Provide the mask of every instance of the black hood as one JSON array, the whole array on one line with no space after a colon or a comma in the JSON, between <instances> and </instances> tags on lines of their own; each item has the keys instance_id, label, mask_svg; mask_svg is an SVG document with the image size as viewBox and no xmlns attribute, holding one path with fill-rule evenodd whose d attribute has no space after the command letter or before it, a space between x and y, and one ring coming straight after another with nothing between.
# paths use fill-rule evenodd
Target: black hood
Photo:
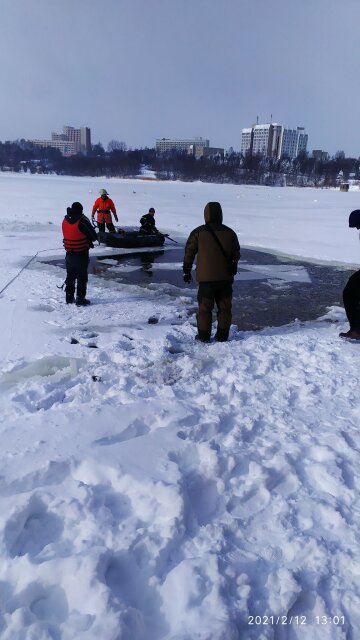
<instances>
[{"instance_id":1,"label":"black hood","mask_svg":"<svg viewBox=\"0 0 360 640\"><path fill-rule=\"evenodd\" d=\"M67 221L71 224L73 224L77 222L82 216L82 211L73 211L72 208L68 207L67 209L67 213L65 217Z\"/></svg>"},{"instance_id":2,"label":"black hood","mask_svg":"<svg viewBox=\"0 0 360 640\"><path fill-rule=\"evenodd\" d=\"M222 223L223 218L221 205L217 202L210 202L205 206L204 213L204 218L206 223L214 222L215 223Z\"/></svg>"},{"instance_id":3,"label":"black hood","mask_svg":"<svg viewBox=\"0 0 360 640\"><path fill-rule=\"evenodd\" d=\"M360 226L360 210L358 209L351 212L349 218L349 227L355 227Z\"/></svg>"}]
</instances>

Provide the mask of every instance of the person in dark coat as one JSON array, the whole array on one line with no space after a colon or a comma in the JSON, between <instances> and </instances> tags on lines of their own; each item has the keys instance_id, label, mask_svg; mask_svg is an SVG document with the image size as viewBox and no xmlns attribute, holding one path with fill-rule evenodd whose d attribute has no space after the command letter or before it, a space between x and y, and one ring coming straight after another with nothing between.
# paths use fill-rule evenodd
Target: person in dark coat
<instances>
[{"instance_id":1,"label":"person in dark coat","mask_svg":"<svg viewBox=\"0 0 360 640\"><path fill-rule=\"evenodd\" d=\"M349 331L340 333L340 337L355 339L360 340L360 269L350 276L350 277L343 291L343 299L345 310L350 327ZM349 227L360 230L360 210L353 210L349 217Z\"/></svg>"},{"instance_id":2,"label":"person in dark coat","mask_svg":"<svg viewBox=\"0 0 360 640\"><path fill-rule=\"evenodd\" d=\"M76 302L76 305L83 306L90 304L90 301L86 299L87 284L88 278L89 249L94 247L93 242L97 240L97 235L90 221L83 213L83 205L79 202L74 202L71 207L67 207L67 212L62 224L63 238L63 242L66 253L65 263L66 262L67 275L65 283L66 301L67 304ZM76 283L76 300L74 299Z\"/></svg>"},{"instance_id":3,"label":"person in dark coat","mask_svg":"<svg viewBox=\"0 0 360 640\"><path fill-rule=\"evenodd\" d=\"M143 215L140 220L141 227L140 228L139 233L148 235L153 234L160 234L156 227L155 222L155 210L152 206L149 210L148 214Z\"/></svg>"},{"instance_id":4,"label":"person in dark coat","mask_svg":"<svg viewBox=\"0 0 360 640\"><path fill-rule=\"evenodd\" d=\"M222 342L228 339L232 315L232 289L233 281L240 255L240 245L236 234L233 230L222 223L223 218L221 205L217 202L210 202L205 206L204 213L205 224L198 227L191 232L186 243L183 265L184 281L189 284L192 280L191 269L196 255L196 279L199 284L197 300L198 304L197 322L198 332L196 339L205 342L209 342L211 337L212 313L215 302L217 307L217 330L215 336L216 341Z\"/></svg>"}]
</instances>

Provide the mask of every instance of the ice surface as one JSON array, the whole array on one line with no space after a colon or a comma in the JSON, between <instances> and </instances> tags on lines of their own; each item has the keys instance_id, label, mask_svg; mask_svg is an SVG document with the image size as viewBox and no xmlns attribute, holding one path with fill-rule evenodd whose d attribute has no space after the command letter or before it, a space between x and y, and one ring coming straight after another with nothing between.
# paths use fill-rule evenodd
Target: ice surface
<instances>
[{"instance_id":1,"label":"ice surface","mask_svg":"<svg viewBox=\"0 0 360 640\"><path fill-rule=\"evenodd\" d=\"M256 332L232 332L228 344L195 344L194 318L186 314L193 297L100 281L90 275L88 295L93 304L86 309L64 304L62 269L35 261L0 296L2 327L0 342L1 461L0 476L0 640L140 640L355 639L360 635L359 494L359 344L340 340L337 333L347 327L344 309L335 306L320 320ZM93 194L105 185L118 207L120 224L134 224L150 203L156 207L157 226L181 242L201 221L205 202L218 199L223 205L225 222L236 229L242 243L321 260L356 263L360 252L358 238L347 226L348 211L358 207L358 194L326 190L249 187L0 174L3 199L7 204L0 213L0 289L36 254L62 256L61 220L68 205L79 199L89 213ZM306 269L243 265L250 277L266 271L276 279L306 281ZM294 618L288 625L265 624L265 616ZM318 624L316 616L339 616L341 624ZM261 624L249 625L250 616L260 616ZM112 260L112 249L101 252Z\"/></svg>"}]
</instances>

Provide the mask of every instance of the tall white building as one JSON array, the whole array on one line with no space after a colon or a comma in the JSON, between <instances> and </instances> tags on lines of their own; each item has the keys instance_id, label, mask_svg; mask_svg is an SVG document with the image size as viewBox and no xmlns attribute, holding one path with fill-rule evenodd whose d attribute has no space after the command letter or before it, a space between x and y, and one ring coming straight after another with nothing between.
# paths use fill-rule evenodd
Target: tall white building
<instances>
[{"instance_id":1,"label":"tall white building","mask_svg":"<svg viewBox=\"0 0 360 640\"><path fill-rule=\"evenodd\" d=\"M269 157L278 157L281 140L282 126L275 123L273 124L262 124L254 126L252 153L259 154Z\"/></svg>"},{"instance_id":2,"label":"tall white building","mask_svg":"<svg viewBox=\"0 0 360 640\"><path fill-rule=\"evenodd\" d=\"M85 127L75 128L67 125L63 127L63 134L69 142L74 142L75 148L77 152L86 153L91 150L91 137L90 128ZM55 133L51 136L56 135Z\"/></svg>"},{"instance_id":3,"label":"tall white building","mask_svg":"<svg viewBox=\"0 0 360 640\"><path fill-rule=\"evenodd\" d=\"M290 129L284 128L282 136L281 152L281 156L288 156L291 160L297 157L301 151L306 151L308 136L305 132L305 129L302 127L298 127L295 129Z\"/></svg>"},{"instance_id":4,"label":"tall white building","mask_svg":"<svg viewBox=\"0 0 360 640\"><path fill-rule=\"evenodd\" d=\"M253 127L249 127L251 128L246 128L242 129L241 148L241 152L244 156L247 152L251 152L253 139Z\"/></svg>"},{"instance_id":5,"label":"tall white building","mask_svg":"<svg viewBox=\"0 0 360 640\"><path fill-rule=\"evenodd\" d=\"M53 132L51 136L51 140L33 140L32 142L37 146L55 148L61 151L62 155L69 156L79 153L87 154L91 149L91 133L90 128L86 127L76 128L67 125L63 127L63 134Z\"/></svg>"},{"instance_id":6,"label":"tall white building","mask_svg":"<svg viewBox=\"0 0 360 640\"><path fill-rule=\"evenodd\" d=\"M241 148L241 152L245 155L246 153L257 154L267 157L278 159L286 155L293 159L302 151L306 150L308 138L303 127L297 127L297 129L288 129L277 123L269 124L258 124L251 127L242 129Z\"/></svg>"}]
</instances>

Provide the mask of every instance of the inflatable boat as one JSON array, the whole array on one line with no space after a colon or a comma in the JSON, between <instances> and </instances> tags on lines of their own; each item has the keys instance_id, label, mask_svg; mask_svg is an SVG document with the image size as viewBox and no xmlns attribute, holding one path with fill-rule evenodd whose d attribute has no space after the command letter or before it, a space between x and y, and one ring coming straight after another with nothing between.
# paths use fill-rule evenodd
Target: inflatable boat
<instances>
[{"instance_id":1,"label":"inflatable boat","mask_svg":"<svg viewBox=\"0 0 360 640\"><path fill-rule=\"evenodd\" d=\"M165 236L161 234L143 234L136 231L125 231L119 230L115 232L97 232L99 243L104 244L110 247L121 248L134 248L159 247L164 245L165 240Z\"/></svg>"}]
</instances>

